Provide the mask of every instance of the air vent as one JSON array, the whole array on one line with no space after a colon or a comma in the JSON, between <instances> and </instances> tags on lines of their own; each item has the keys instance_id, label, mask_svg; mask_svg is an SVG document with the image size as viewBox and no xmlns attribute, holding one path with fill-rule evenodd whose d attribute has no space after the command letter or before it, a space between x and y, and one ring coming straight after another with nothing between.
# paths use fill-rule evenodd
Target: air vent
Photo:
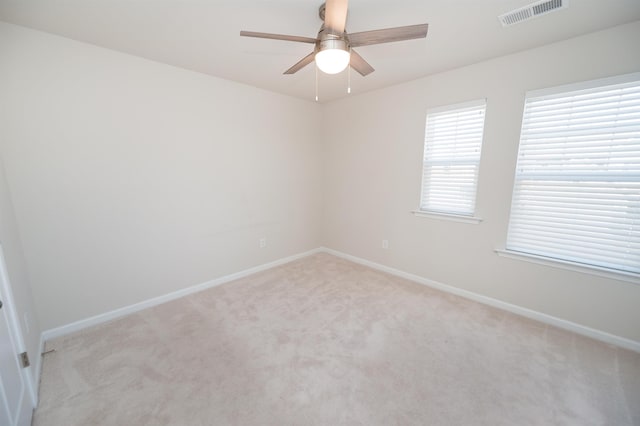
<instances>
[{"instance_id":1,"label":"air vent","mask_svg":"<svg viewBox=\"0 0 640 426\"><path fill-rule=\"evenodd\" d=\"M539 16L568 7L568 0L543 0L528 5L524 7L502 14L498 18L504 27L509 26L532 19Z\"/></svg>"}]
</instances>

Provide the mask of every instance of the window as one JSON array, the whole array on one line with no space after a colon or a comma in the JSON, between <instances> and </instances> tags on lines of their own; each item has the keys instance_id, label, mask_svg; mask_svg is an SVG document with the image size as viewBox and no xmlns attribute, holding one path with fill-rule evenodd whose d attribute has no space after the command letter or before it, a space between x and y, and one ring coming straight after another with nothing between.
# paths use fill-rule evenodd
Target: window
<instances>
[{"instance_id":1,"label":"window","mask_svg":"<svg viewBox=\"0 0 640 426\"><path fill-rule=\"evenodd\" d=\"M640 73L552 89L527 93L525 104L507 243L507 250L634 275L640 273Z\"/></svg>"},{"instance_id":2,"label":"window","mask_svg":"<svg viewBox=\"0 0 640 426\"><path fill-rule=\"evenodd\" d=\"M468 103L427 110L426 124L420 211L458 215L474 216L475 204L486 104L485 99Z\"/></svg>"}]
</instances>

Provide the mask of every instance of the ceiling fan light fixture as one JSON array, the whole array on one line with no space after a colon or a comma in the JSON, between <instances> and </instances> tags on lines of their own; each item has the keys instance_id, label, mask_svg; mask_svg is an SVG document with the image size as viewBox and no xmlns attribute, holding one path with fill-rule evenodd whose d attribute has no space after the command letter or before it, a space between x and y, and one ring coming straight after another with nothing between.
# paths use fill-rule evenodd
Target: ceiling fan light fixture
<instances>
[{"instance_id":1,"label":"ceiling fan light fixture","mask_svg":"<svg viewBox=\"0 0 640 426\"><path fill-rule=\"evenodd\" d=\"M315 56L315 60L316 64L321 71L327 74L336 74L341 72L346 69L350 61L350 53L347 44L344 40L340 39L329 38L321 41L319 50Z\"/></svg>"},{"instance_id":2,"label":"ceiling fan light fixture","mask_svg":"<svg viewBox=\"0 0 640 426\"><path fill-rule=\"evenodd\" d=\"M249 31L240 31L241 36L314 44L314 49L282 74L289 75L294 74L315 61L316 65L316 77L318 69L327 74L337 74L349 67L364 77L375 71L369 63L353 49L363 46L417 39L426 37L428 29L428 23L352 33L347 34L345 29L348 12L348 0L325 0L324 4L320 6L319 15L322 24L316 38ZM567 2L571 0L536 0L544 2ZM546 6L540 6L545 10Z\"/></svg>"}]
</instances>

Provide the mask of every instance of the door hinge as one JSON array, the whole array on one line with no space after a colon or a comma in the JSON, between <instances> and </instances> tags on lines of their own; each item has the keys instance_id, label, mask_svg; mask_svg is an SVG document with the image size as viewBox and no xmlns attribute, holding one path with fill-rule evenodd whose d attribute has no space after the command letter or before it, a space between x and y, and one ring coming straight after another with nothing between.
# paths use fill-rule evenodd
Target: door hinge
<instances>
[{"instance_id":1,"label":"door hinge","mask_svg":"<svg viewBox=\"0 0 640 426\"><path fill-rule=\"evenodd\" d=\"M29 358L27 352L22 352L24 353L19 354L20 362L22 368L26 368L30 366L30 363Z\"/></svg>"}]
</instances>

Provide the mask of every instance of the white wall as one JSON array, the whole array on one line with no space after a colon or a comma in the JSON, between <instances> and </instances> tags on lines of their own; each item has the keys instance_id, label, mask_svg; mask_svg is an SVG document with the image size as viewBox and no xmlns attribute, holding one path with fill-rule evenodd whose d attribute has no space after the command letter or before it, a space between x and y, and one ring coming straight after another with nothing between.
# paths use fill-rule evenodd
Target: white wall
<instances>
[{"instance_id":1,"label":"white wall","mask_svg":"<svg viewBox=\"0 0 640 426\"><path fill-rule=\"evenodd\" d=\"M319 243L321 198L318 126L319 105L11 25L0 23L0 140L8 179L42 329L49 329L317 247ZM258 249L258 238L267 237L267 249Z\"/></svg>"},{"instance_id":2,"label":"white wall","mask_svg":"<svg viewBox=\"0 0 640 426\"><path fill-rule=\"evenodd\" d=\"M443 73L386 89L330 103L323 110L323 122L333 124L325 128L325 210L323 230L323 244L328 247L424 277L634 340L640 341L640 285L499 257L493 251L505 243L525 91L640 70L640 22L627 25ZM415 217L408 212L417 208L419 202L425 118L427 108L472 100L487 98L486 126L480 172L477 212L485 220L478 225ZM381 249L381 239L389 239L389 250Z\"/></svg>"}]
</instances>

